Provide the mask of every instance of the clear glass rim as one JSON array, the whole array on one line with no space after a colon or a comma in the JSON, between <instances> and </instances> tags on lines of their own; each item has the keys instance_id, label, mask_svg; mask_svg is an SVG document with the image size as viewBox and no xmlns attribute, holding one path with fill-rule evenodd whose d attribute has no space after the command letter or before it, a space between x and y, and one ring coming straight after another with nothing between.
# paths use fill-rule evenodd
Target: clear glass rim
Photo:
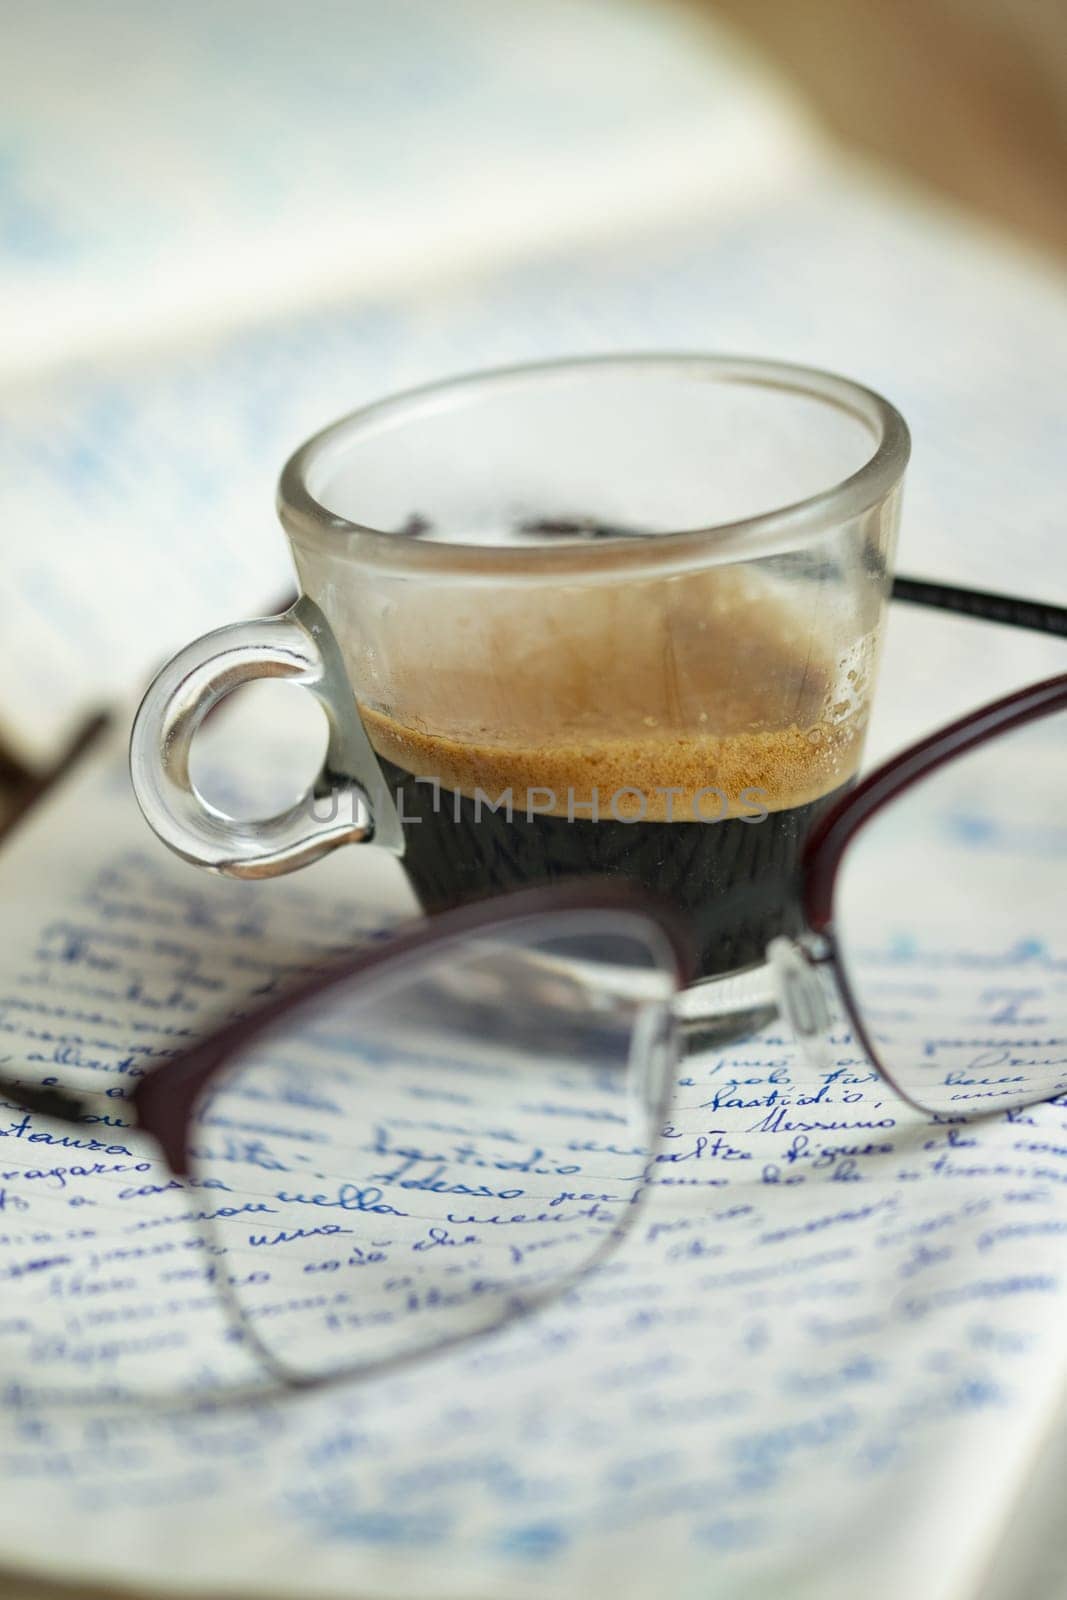
<instances>
[{"instance_id":1,"label":"clear glass rim","mask_svg":"<svg viewBox=\"0 0 1067 1600\"><path fill-rule=\"evenodd\" d=\"M661 572L777 554L801 546L881 504L900 484L910 456L910 434L898 410L873 390L828 371L756 358L701 354L648 352L568 358L483 370L409 389L362 407L333 422L302 444L284 465L278 485L277 508L291 542L310 552L337 553L338 548L361 563L411 576L420 573L537 577L541 575L594 576L608 571L644 569ZM342 456L353 439L396 424L407 411L424 414L475 392L560 377L658 370L686 376L700 374L718 382L773 388L842 410L867 425L873 436L872 455L851 475L806 498L739 520L627 538L524 547L416 540L341 517L314 498L308 477L326 461Z\"/></svg>"}]
</instances>

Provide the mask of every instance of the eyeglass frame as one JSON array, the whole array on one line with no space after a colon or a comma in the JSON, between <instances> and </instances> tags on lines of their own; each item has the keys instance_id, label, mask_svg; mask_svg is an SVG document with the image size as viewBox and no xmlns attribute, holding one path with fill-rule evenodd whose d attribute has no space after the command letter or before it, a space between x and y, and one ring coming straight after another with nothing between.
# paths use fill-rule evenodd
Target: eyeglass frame
<instances>
[{"instance_id":1,"label":"eyeglass frame","mask_svg":"<svg viewBox=\"0 0 1067 1600\"><path fill-rule=\"evenodd\" d=\"M560 912L632 912L658 928L674 963L675 997L696 976L696 946L687 916L666 900L630 882L584 877L557 885L541 885L478 901L433 916L367 950L332 961L246 1015L230 1021L147 1073L122 1102L133 1110L133 1128L154 1140L175 1179L191 1177L189 1139L195 1106L210 1081L244 1048L296 1009L340 986L356 984L476 934L491 932ZM933 771L1003 733L1067 708L1067 672L1017 690L958 718L878 766L837 802L806 839L798 871L799 904L806 928L798 936L771 940L767 957L778 978L778 1010L791 1024L803 1049L821 1032L828 1017L818 970L829 973L854 1034L876 1071L904 1102L923 1112L881 1060L853 992L834 928L834 897L839 870L852 839L874 816ZM898 576L892 586L892 599L1067 638L1067 607ZM104 1092L81 1093L0 1075L0 1095L12 1106L76 1126L92 1115ZM421 1360L429 1350L322 1375L304 1375L285 1370L255 1338L262 1364L291 1389L304 1389ZM433 1351L490 1332L534 1308L529 1300L487 1327L434 1344ZM554 1299L595 1263L589 1261L536 1299ZM633 1221L633 1207L596 1256L614 1249ZM219 1292L236 1321L241 1320L223 1287ZM960 1112L964 1122L995 1112Z\"/></svg>"}]
</instances>

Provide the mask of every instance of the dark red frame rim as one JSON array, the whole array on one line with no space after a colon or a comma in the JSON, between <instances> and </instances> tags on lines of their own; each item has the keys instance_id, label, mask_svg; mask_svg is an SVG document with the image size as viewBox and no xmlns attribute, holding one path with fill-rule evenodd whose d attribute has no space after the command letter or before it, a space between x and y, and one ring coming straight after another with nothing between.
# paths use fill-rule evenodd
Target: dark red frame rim
<instances>
[{"instance_id":1,"label":"dark red frame rim","mask_svg":"<svg viewBox=\"0 0 1067 1600\"><path fill-rule=\"evenodd\" d=\"M139 1129L155 1139L175 1177L185 1177L189 1171L187 1140L193 1107L205 1084L231 1055L297 1007L342 983L357 982L430 949L444 947L475 932L495 930L559 912L585 912L632 915L652 923L663 937L674 964L674 976L679 989L690 982L696 971L696 950L688 922L671 903L628 883L614 884L597 879L524 889L504 896L484 898L403 928L370 949L332 961L263 1004L253 1014L230 1021L139 1080L130 1098Z\"/></svg>"},{"instance_id":2,"label":"dark red frame rim","mask_svg":"<svg viewBox=\"0 0 1067 1600\"><path fill-rule=\"evenodd\" d=\"M852 840L877 813L918 782L959 756L1015 728L1067 708L1067 672L1016 691L954 721L878 767L824 817L808 838L802 861L802 907L807 927L826 943L821 959L831 964L836 986L856 1038L878 1073L903 1101L929 1117L933 1111L902 1086L892 1068L887 1065L871 1036L855 996L843 954L834 931L834 896L841 865ZM956 1120L968 1120L962 1113Z\"/></svg>"},{"instance_id":3,"label":"dark red frame rim","mask_svg":"<svg viewBox=\"0 0 1067 1600\"><path fill-rule=\"evenodd\" d=\"M963 716L881 764L848 793L816 825L806 843L802 859L802 906L806 923L812 932L828 935L832 929L834 888L843 856L853 836L887 804L947 762L998 735L1067 706L1067 672L1018 690Z\"/></svg>"}]
</instances>

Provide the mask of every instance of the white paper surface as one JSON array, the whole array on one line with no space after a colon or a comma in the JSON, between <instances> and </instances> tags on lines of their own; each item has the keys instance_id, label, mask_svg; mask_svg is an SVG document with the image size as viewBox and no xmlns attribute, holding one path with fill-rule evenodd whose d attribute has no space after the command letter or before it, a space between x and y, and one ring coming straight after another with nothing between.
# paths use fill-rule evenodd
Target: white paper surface
<instances>
[{"instance_id":1,"label":"white paper surface","mask_svg":"<svg viewBox=\"0 0 1067 1600\"><path fill-rule=\"evenodd\" d=\"M213 1371L237 1371L185 1213L227 1197L173 1188L147 1146L118 1124L131 1073L205 1027L207 1020L322 949L364 937L411 905L395 865L353 848L290 880L247 886L207 878L170 857L142 831L128 793L120 752L111 750L20 831L0 862L5 937L0 966L0 1025L6 1069L116 1093L114 1125L85 1127L104 1149L56 1144L76 1131L9 1108L0 1120L1 1268L7 1290L0 1328L0 1561L50 1572L221 1592L474 1597L697 1594L891 1598L909 1590L937 1600L970 1596L1009 1520L1064 1379L1065 1107L1048 1104L978 1128L937 1127L898 1104L841 1035L831 1081L812 1074L779 1026L680 1073L649 1204L628 1242L589 1283L526 1323L397 1376L234 1411L166 1407L160 1397ZM155 1405L84 1406L74 1392L105 1382L156 1395Z\"/></svg>"}]
</instances>

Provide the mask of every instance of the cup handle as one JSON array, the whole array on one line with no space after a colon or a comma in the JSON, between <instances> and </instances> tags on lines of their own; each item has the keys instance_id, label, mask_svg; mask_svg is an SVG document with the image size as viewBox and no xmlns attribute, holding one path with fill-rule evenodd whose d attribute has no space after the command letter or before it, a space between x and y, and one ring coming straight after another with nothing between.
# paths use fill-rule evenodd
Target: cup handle
<instances>
[{"instance_id":1,"label":"cup handle","mask_svg":"<svg viewBox=\"0 0 1067 1600\"><path fill-rule=\"evenodd\" d=\"M189 645L170 660L153 681L134 719L130 749L130 770L134 791L144 816L159 838L181 857L212 871L240 878L264 878L292 871L347 843L370 842L402 856L404 843L399 816L359 715L337 643L322 612L304 595L285 614L226 626ZM282 678L305 686L323 705L330 725L324 770L302 799L289 809L266 820L238 821L211 806L197 791L188 770L192 741L205 716L221 699L242 684L258 678Z\"/></svg>"}]
</instances>

